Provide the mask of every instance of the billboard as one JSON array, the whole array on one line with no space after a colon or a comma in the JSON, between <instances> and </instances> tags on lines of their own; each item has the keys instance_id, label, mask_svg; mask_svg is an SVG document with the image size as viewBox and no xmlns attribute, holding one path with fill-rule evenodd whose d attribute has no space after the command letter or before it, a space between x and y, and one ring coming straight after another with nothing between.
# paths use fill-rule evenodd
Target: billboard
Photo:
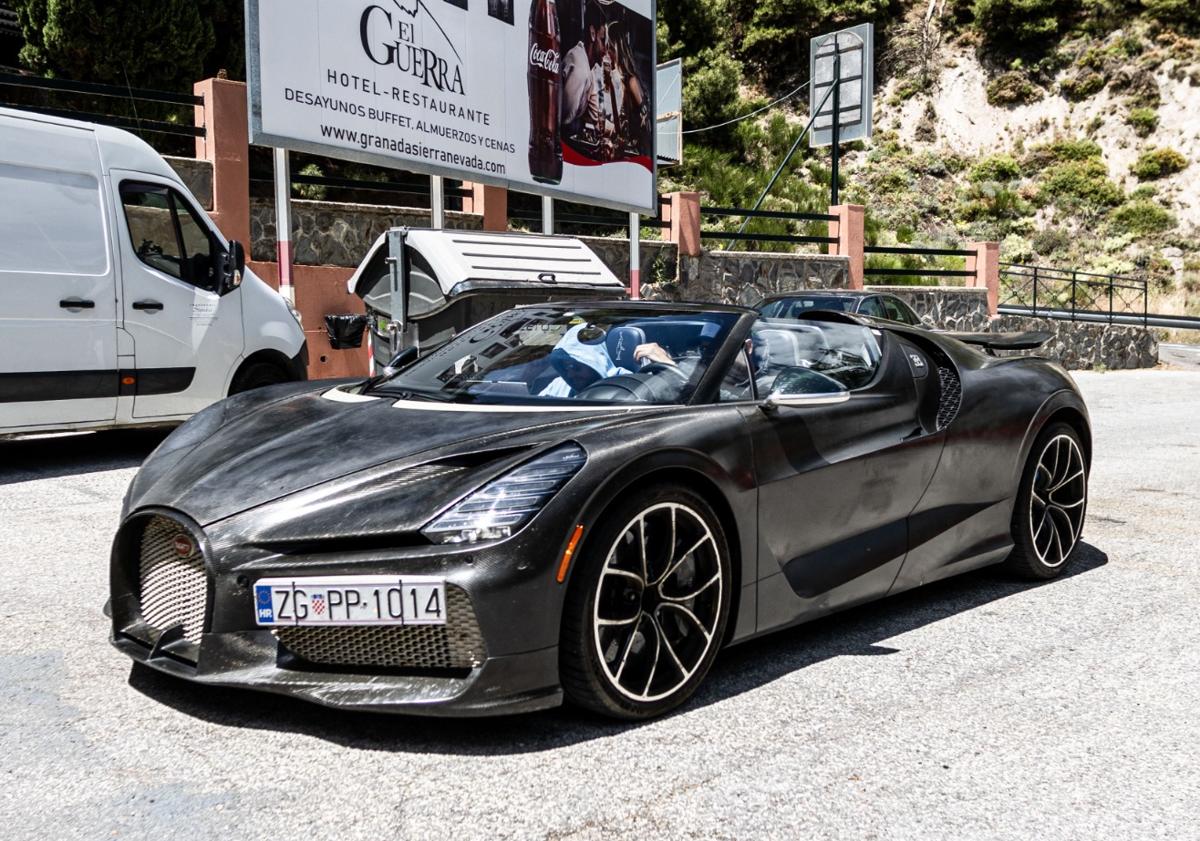
<instances>
[{"instance_id":1,"label":"billboard","mask_svg":"<svg viewBox=\"0 0 1200 841\"><path fill-rule=\"evenodd\" d=\"M655 0L247 0L247 48L251 119L251 142L510 188L630 211L656 213Z\"/></svg>"}]
</instances>

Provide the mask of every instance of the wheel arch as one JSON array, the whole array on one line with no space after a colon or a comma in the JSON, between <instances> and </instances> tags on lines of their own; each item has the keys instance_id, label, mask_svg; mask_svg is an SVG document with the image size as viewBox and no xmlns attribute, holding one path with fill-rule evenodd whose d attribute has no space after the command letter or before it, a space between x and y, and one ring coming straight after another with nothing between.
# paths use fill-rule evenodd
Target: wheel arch
<instances>
[{"instance_id":1,"label":"wheel arch","mask_svg":"<svg viewBox=\"0 0 1200 841\"><path fill-rule=\"evenodd\" d=\"M1053 423L1062 422L1072 427L1079 435L1084 453L1085 462L1090 472L1092 457L1092 441L1090 425L1085 415L1077 408L1073 406L1064 406L1054 410L1046 417L1038 431Z\"/></svg>"},{"instance_id":2,"label":"wheel arch","mask_svg":"<svg viewBox=\"0 0 1200 841\"><path fill-rule=\"evenodd\" d=\"M582 522L589 523L591 531L618 501L622 493L633 486L655 483L670 483L679 485L697 493L710 505L724 529L730 558L732 583L731 609L722 646L728 644L737 630L742 610L741 599L743 584L754 581L754 571L746 566L757 559L745 550L744 537L757 537L744 528L729 498L729 492L722 484L734 487L733 480L716 464L692 451L661 451L638 459L624 469L617 472L598 489L585 507ZM570 576L565 583L570 586ZM583 539L586 546L587 535Z\"/></svg>"},{"instance_id":3,"label":"wheel arch","mask_svg":"<svg viewBox=\"0 0 1200 841\"><path fill-rule=\"evenodd\" d=\"M261 363L272 365L286 375L289 382L298 382L307 380L307 344L295 358L289 358L283 353L277 350L269 348L261 349L244 358L236 367L226 386L226 396L230 395L230 392L241 376L253 366Z\"/></svg>"}]
</instances>

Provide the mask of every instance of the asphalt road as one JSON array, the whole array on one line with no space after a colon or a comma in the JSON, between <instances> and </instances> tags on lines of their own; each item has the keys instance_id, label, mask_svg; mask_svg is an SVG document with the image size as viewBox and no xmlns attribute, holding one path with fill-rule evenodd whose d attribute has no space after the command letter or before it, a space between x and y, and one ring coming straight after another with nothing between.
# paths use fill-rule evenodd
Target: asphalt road
<instances>
[{"instance_id":1,"label":"asphalt road","mask_svg":"<svg viewBox=\"0 0 1200 841\"><path fill-rule=\"evenodd\" d=\"M107 645L104 617L107 553L125 487L156 437L117 433L0 445L0 838L541 838L662 837L667 838L1200 839L1200 573L1195 550L1200 498L1200 372L1160 371L1079 375L1094 415L1097 452L1086 541L1068 577L1035 587L986 570L734 649L721 656L696 700L677 714L643 726L612 725L566 710L517 718L454 722L340 714L269 696L202 689L137 669Z\"/></svg>"}]
</instances>

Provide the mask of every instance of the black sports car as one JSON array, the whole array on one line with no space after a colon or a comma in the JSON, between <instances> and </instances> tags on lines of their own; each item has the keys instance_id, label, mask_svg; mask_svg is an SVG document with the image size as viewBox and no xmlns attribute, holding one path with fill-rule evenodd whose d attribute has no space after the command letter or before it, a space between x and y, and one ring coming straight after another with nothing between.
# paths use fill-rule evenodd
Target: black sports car
<instances>
[{"instance_id":1,"label":"black sports car","mask_svg":"<svg viewBox=\"0 0 1200 841\"><path fill-rule=\"evenodd\" d=\"M887 319L914 326L923 326L922 320L909 305L895 295L867 290L832 289L828 290L800 290L772 295L755 304L755 308L765 316L773 318L796 318L809 311L819 309L849 312L874 318Z\"/></svg>"},{"instance_id":2,"label":"black sports car","mask_svg":"<svg viewBox=\"0 0 1200 841\"><path fill-rule=\"evenodd\" d=\"M290 384L237 396L207 409L169 436L138 473L128 493L111 563L112 644L137 661L190 680L284 693L333 706L428 714L483 714L547 708L563 700L621 718L651 717L685 701L703 679L719 648L937 579L1002 561L1021 575L1052 578L1068 563L1084 522L1091 443L1086 408L1069 376L1056 364L1034 358L995 359L945 336L845 313L816 312L797 320L770 320L749 309L716 306L601 302L527 306L498 315L389 375L368 381Z\"/></svg>"}]
</instances>

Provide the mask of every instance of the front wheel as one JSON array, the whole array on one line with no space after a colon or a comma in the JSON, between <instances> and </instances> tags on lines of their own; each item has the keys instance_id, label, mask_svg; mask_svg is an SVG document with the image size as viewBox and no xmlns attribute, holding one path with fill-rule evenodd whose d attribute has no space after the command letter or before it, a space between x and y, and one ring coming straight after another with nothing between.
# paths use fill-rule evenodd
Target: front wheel
<instances>
[{"instance_id":1,"label":"front wheel","mask_svg":"<svg viewBox=\"0 0 1200 841\"><path fill-rule=\"evenodd\" d=\"M571 582L566 604L560 658L561 679L568 698L577 705L618 719L645 719L661 714L688 700L708 671L724 638L733 593L729 550L720 521L704 498L678 485L657 485L634 493L605 516L590 540Z\"/></svg>"},{"instance_id":2,"label":"front wheel","mask_svg":"<svg viewBox=\"0 0 1200 841\"><path fill-rule=\"evenodd\" d=\"M291 381L291 377L284 371L277 366L269 362L256 362L238 372L229 390L229 396L239 394L250 390L283 383Z\"/></svg>"},{"instance_id":3,"label":"front wheel","mask_svg":"<svg viewBox=\"0 0 1200 841\"><path fill-rule=\"evenodd\" d=\"M1042 431L1037 438L1022 476L1012 522L1012 531L1015 547L1006 564L1011 571L1028 578L1049 579L1058 576L1067 565L1079 541L1086 513L1087 495L1087 466L1078 432L1068 424L1055 422Z\"/></svg>"}]
</instances>

